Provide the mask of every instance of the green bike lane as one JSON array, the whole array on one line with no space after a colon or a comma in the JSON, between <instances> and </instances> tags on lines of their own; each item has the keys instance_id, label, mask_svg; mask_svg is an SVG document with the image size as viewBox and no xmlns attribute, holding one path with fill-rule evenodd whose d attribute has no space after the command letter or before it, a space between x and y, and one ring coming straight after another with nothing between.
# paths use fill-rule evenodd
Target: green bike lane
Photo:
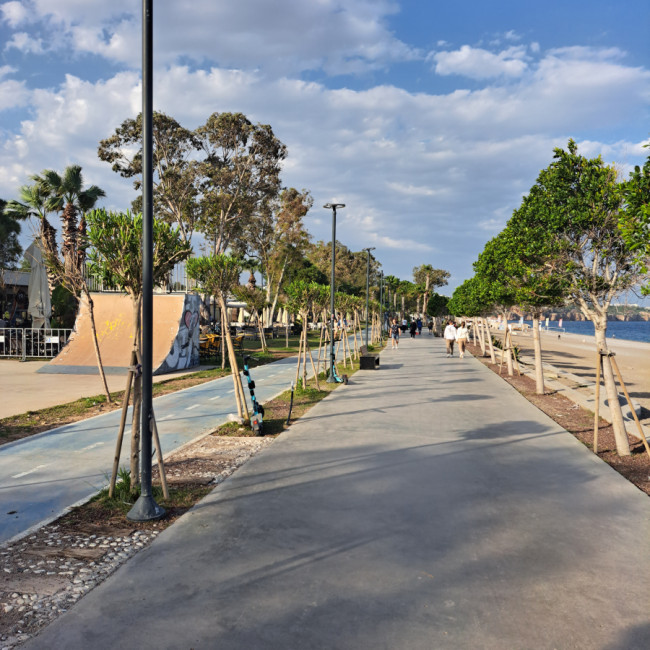
<instances>
[{"instance_id":1,"label":"green bike lane","mask_svg":"<svg viewBox=\"0 0 650 650\"><path fill-rule=\"evenodd\" d=\"M231 649L250 648L424 649L591 648L632 650L650 647L647 586L650 582L650 500L474 358L446 358L441 339L402 339L398 350L382 352L380 370L358 372L351 383L327 397L262 453L256 456L169 529L26 646L30 648L186 647Z\"/></svg>"}]
</instances>

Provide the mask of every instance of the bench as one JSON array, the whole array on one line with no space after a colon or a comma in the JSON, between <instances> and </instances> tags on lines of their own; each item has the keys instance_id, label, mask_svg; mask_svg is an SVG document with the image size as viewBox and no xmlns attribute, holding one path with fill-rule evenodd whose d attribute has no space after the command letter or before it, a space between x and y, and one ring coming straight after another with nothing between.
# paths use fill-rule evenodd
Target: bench
<instances>
[{"instance_id":1,"label":"bench","mask_svg":"<svg viewBox=\"0 0 650 650\"><path fill-rule=\"evenodd\" d=\"M360 369L377 369L379 366L379 354L370 353L365 345L360 346Z\"/></svg>"}]
</instances>

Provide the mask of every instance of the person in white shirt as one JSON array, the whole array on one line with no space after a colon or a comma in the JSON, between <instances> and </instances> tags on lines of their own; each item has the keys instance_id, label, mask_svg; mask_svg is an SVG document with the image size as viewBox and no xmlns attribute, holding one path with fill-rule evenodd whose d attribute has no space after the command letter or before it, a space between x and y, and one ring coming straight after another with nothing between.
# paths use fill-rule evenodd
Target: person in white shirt
<instances>
[{"instance_id":1,"label":"person in white shirt","mask_svg":"<svg viewBox=\"0 0 650 650\"><path fill-rule=\"evenodd\" d=\"M456 331L456 340L458 341L459 353L459 357L462 358L464 357L468 336L468 329L466 325L465 321L462 321L460 327Z\"/></svg>"},{"instance_id":2,"label":"person in white shirt","mask_svg":"<svg viewBox=\"0 0 650 650\"><path fill-rule=\"evenodd\" d=\"M453 321L450 320L447 325L445 329L443 334L445 341L446 345L447 357L452 357L453 355L454 342L456 339L456 328L454 325Z\"/></svg>"}]
</instances>

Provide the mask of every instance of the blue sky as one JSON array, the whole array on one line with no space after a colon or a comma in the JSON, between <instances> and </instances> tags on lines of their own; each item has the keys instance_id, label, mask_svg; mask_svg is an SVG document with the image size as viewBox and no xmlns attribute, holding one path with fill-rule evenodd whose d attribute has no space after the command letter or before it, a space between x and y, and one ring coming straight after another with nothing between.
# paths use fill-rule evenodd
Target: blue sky
<instances>
[{"instance_id":1,"label":"blue sky","mask_svg":"<svg viewBox=\"0 0 650 650\"><path fill-rule=\"evenodd\" d=\"M372 245L386 273L410 280L413 267L425 262L452 272L449 291L472 275L472 264L488 239L497 234L552 156L552 150L574 137L583 153L616 163L623 175L646 158L650 127L650 4L646 0L537 2L468 0L464 3L376 0L240 0L236 3L211 0L179 0L155 5L155 105L190 128L200 125L213 111L243 111L252 121L270 124L290 152L283 171L284 185L310 189L316 203L306 222L315 239L330 239L330 216L321 206L332 199L347 205L339 214L337 237L354 251ZM96 156L97 143L140 109L140 2L135 0L14 0L0 4L0 197L13 199L30 174L79 162L88 180L107 190L106 207L125 210L133 197L132 188Z\"/></svg>"}]
</instances>

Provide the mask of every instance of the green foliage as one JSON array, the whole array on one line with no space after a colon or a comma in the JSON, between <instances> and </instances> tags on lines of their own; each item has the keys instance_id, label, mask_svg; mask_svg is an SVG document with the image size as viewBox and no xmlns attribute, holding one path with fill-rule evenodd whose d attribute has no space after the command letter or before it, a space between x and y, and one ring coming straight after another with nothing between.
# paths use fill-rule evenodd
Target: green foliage
<instances>
[{"instance_id":1,"label":"green foliage","mask_svg":"<svg viewBox=\"0 0 650 650\"><path fill-rule=\"evenodd\" d=\"M135 298L142 294L142 246L143 218L141 213L133 215L129 212L109 212L103 209L90 211L86 216L88 231L87 237L91 248L88 258L90 274L99 278L107 285L120 287ZM153 286L164 285L175 264L188 258L192 251L190 245L183 242L178 229L159 219L153 218Z\"/></svg>"},{"instance_id":2,"label":"green foliage","mask_svg":"<svg viewBox=\"0 0 650 650\"><path fill-rule=\"evenodd\" d=\"M0 269L10 269L14 268L22 253L22 248L18 240L18 236L22 230L17 215L6 212L6 202L0 199Z\"/></svg>"},{"instance_id":3,"label":"green foliage","mask_svg":"<svg viewBox=\"0 0 650 650\"><path fill-rule=\"evenodd\" d=\"M434 292L429 299L426 306L426 311L428 315L438 317L443 316L449 313L448 308L449 298Z\"/></svg>"},{"instance_id":4,"label":"green foliage","mask_svg":"<svg viewBox=\"0 0 650 650\"><path fill-rule=\"evenodd\" d=\"M242 261L238 258L222 254L191 258L187 261L186 268L188 276L198 282L200 290L213 295L223 297L237 285L242 267Z\"/></svg>"},{"instance_id":5,"label":"green foliage","mask_svg":"<svg viewBox=\"0 0 650 650\"><path fill-rule=\"evenodd\" d=\"M299 313L304 316L311 310L317 310L328 303L329 295L329 287L313 282L308 282L301 280L295 280L286 288L287 304L287 308L294 313Z\"/></svg>"},{"instance_id":6,"label":"green foliage","mask_svg":"<svg viewBox=\"0 0 650 650\"><path fill-rule=\"evenodd\" d=\"M68 289L61 285L57 285L52 293L51 301L52 309L52 327L72 328L75 322L77 309L77 298Z\"/></svg>"},{"instance_id":7,"label":"green foliage","mask_svg":"<svg viewBox=\"0 0 650 650\"><path fill-rule=\"evenodd\" d=\"M642 292L646 295L650 295L650 284L648 280L648 271L650 256L650 156L642 168L636 166L629 178L621 187L621 191L624 204L624 208L620 214L619 227L623 238L629 250L634 254L636 262L640 265L642 271L646 276L646 283L642 288Z\"/></svg>"}]
</instances>

